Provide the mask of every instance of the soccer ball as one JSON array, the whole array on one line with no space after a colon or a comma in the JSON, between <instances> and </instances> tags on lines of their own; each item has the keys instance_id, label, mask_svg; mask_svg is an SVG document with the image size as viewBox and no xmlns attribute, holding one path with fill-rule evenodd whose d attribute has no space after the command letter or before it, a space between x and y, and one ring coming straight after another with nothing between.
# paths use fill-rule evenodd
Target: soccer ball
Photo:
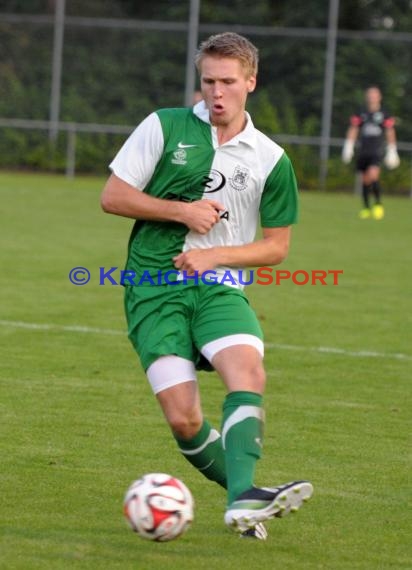
<instances>
[{"instance_id":1,"label":"soccer ball","mask_svg":"<svg viewBox=\"0 0 412 570\"><path fill-rule=\"evenodd\" d=\"M124 500L124 514L131 528L142 538L155 541L170 541L182 535L188 528L193 520L194 501L191 493L184 483L175 477L162 473L150 473L133 482L127 491Z\"/></svg>"}]
</instances>

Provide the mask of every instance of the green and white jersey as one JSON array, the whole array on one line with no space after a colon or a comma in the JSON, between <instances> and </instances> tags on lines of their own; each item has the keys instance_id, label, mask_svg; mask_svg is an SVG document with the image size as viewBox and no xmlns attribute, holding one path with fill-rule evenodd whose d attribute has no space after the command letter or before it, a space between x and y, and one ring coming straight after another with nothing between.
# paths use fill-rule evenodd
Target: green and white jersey
<instances>
[{"instance_id":1,"label":"green and white jersey","mask_svg":"<svg viewBox=\"0 0 412 570\"><path fill-rule=\"evenodd\" d=\"M297 185L291 162L281 147L255 128L248 113L246 128L231 140L222 145L218 145L217 130L210 124L208 111L203 101L192 108L162 109L148 116L129 137L109 166L114 174L137 189L158 198L190 202L202 199L216 199L226 207L219 221L205 236L190 230L185 225L174 222L136 221L130 237L126 269L135 272L137 281L141 276L150 274L156 280L160 272L175 270L172 259L178 253L196 248L208 248L216 246L240 246L254 241L259 219L262 227L282 227L297 222ZM220 266L215 269L217 275L223 275L231 268ZM238 275L239 267L233 275Z\"/></svg>"}]
</instances>

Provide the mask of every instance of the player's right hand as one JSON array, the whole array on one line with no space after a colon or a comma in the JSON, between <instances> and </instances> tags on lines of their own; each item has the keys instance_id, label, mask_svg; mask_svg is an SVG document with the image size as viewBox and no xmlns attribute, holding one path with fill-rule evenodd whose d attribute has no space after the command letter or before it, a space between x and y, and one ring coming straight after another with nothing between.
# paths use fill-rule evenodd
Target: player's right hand
<instances>
[{"instance_id":1,"label":"player's right hand","mask_svg":"<svg viewBox=\"0 0 412 570\"><path fill-rule=\"evenodd\" d=\"M184 203L185 209L182 221L189 229L198 233L203 234L208 233L211 229L220 219L220 213L227 209L219 202L215 200L204 199L189 203Z\"/></svg>"},{"instance_id":2,"label":"player's right hand","mask_svg":"<svg viewBox=\"0 0 412 570\"><path fill-rule=\"evenodd\" d=\"M342 150L342 160L345 164L349 164L351 161L353 157L354 153L354 143L352 140L346 139Z\"/></svg>"}]
</instances>

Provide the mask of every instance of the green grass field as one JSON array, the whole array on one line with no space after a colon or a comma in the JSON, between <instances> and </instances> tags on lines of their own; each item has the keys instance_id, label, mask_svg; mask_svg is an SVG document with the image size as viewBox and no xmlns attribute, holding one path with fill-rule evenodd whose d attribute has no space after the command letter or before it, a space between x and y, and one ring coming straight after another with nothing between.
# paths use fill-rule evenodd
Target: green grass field
<instances>
[{"instance_id":1,"label":"green grass field","mask_svg":"<svg viewBox=\"0 0 412 570\"><path fill-rule=\"evenodd\" d=\"M379 570L412 568L408 503L410 424L410 389L412 374L412 267L411 238L412 200L387 197L384 221L358 221L359 198L351 195L302 193L300 224L295 228L290 256L282 268L291 270L344 270L337 285L297 286L290 282L246 288L266 333L268 382L265 403L267 417L264 455L258 466L256 484L272 485L296 478L310 478L316 490L312 501L296 515L268 523L270 537L265 543L239 539L223 526L224 492L204 480L177 452L125 334L121 286L98 285L98 267L123 266L131 221L102 214L98 203L103 179L4 174L0 174L1 218L1 310L0 314L1 416L1 524L0 567L9 570L105 569L110 570L276 569ZM165 470L183 479L193 492L196 502L195 522L187 535L166 545L142 541L128 529L122 515L122 499L127 486L142 473ZM205 415L219 428L223 389L216 375L202 374L200 379ZM73 286L67 277L71 267L86 266L93 276L86 286Z\"/></svg>"}]
</instances>

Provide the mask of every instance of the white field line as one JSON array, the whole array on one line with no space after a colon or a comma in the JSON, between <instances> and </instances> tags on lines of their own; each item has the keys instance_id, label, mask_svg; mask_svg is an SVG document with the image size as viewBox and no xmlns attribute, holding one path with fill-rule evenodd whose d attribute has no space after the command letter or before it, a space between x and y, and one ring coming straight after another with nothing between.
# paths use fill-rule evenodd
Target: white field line
<instances>
[{"instance_id":1,"label":"white field line","mask_svg":"<svg viewBox=\"0 0 412 570\"><path fill-rule=\"evenodd\" d=\"M0 325L9 328L20 328L44 331L69 332L75 332L92 334L113 335L117 335L126 336L126 331L83 326L77 325L62 325L46 324L28 323L20 321L14 321L0 320Z\"/></svg>"},{"instance_id":2,"label":"white field line","mask_svg":"<svg viewBox=\"0 0 412 570\"><path fill-rule=\"evenodd\" d=\"M329 354L335 354L344 356L364 358L377 358L412 361L412 355L397 353L388 353L366 350L355 351L334 347L325 347L321 346L315 347L273 343L265 343L265 347L268 349L285 350ZM19 328L43 331L70 332L79 333L109 335L126 336L126 331L94 327L90 327L77 325L64 325L46 324L30 323L19 321L0 320L0 325L9 328Z\"/></svg>"},{"instance_id":3,"label":"white field line","mask_svg":"<svg viewBox=\"0 0 412 570\"><path fill-rule=\"evenodd\" d=\"M366 350L355 351L343 349L335 347L325 347L321 346L315 347L301 346L284 344L270 343L265 343L265 347L275 349L297 351L312 352L330 354L335 354L353 357L358 357L381 358L412 361L412 355L408 355L400 353L388 353Z\"/></svg>"}]
</instances>

